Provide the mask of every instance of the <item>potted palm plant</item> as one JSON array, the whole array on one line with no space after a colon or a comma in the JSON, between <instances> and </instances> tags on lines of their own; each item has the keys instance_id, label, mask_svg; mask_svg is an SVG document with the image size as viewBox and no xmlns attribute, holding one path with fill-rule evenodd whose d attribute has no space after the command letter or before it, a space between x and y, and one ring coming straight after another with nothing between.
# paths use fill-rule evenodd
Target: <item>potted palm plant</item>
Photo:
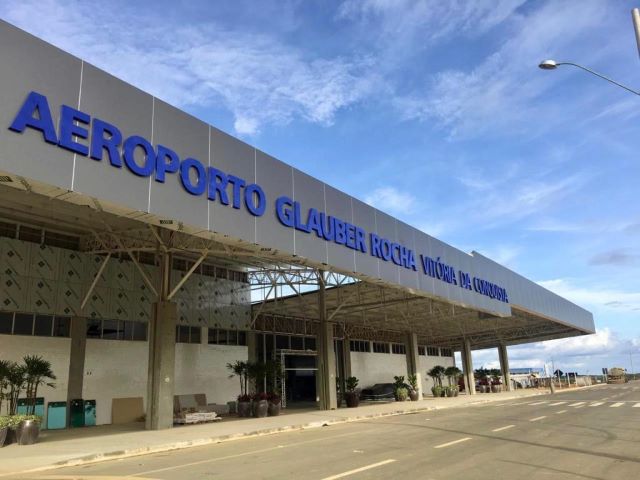
<instances>
[{"instance_id":1,"label":"potted palm plant","mask_svg":"<svg viewBox=\"0 0 640 480\"><path fill-rule=\"evenodd\" d=\"M432 392L435 397L439 397L444 395L444 390L442 387L442 376L444 375L445 367L438 365L436 365L427 372L427 375L432 378L434 385L432 388Z\"/></svg>"},{"instance_id":2,"label":"potted palm plant","mask_svg":"<svg viewBox=\"0 0 640 480\"><path fill-rule=\"evenodd\" d=\"M277 416L280 414L281 404L281 397L279 393L282 385L281 383L283 375L281 362L275 360L271 360L266 363L266 376L268 403L268 416Z\"/></svg>"},{"instance_id":3,"label":"potted palm plant","mask_svg":"<svg viewBox=\"0 0 640 480\"><path fill-rule=\"evenodd\" d=\"M353 376L347 378L345 382L346 386L345 398L347 407L352 408L358 407L359 403L359 392L357 391L357 387L359 382L357 378Z\"/></svg>"},{"instance_id":4,"label":"potted palm plant","mask_svg":"<svg viewBox=\"0 0 640 480\"><path fill-rule=\"evenodd\" d=\"M0 360L0 412L2 412L2 407L4 399L8 397L8 393L9 383L8 379L9 371L11 367L11 362L4 360Z\"/></svg>"},{"instance_id":5,"label":"potted palm plant","mask_svg":"<svg viewBox=\"0 0 640 480\"><path fill-rule=\"evenodd\" d=\"M474 370L474 377L478 380L480 393L490 393L490 387L488 378L489 374L488 370L482 367Z\"/></svg>"},{"instance_id":6,"label":"potted palm plant","mask_svg":"<svg viewBox=\"0 0 640 480\"><path fill-rule=\"evenodd\" d=\"M13 419L15 428L17 444L21 445L31 445L37 442L40 430L41 417L34 415L28 414L26 415L16 415Z\"/></svg>"},{"instance_id":7,"label":"potted palm plant","mask_svg":"<svg viewBox=\"0 0 640 480\"><path fill-rule=\"evenodd\" d=\"M14 421L13 417L7 416L0 416L0 448L4 446L9 443L10 439L9 434L10 430L14 425Z\"/></svg>"},{"instance_id":8,"label":"potted palm plant","mask_svg":"<svg viewBox=\"0 0 640 480\"><path fill-rule=\"evenodd\" d=\"M276 393L272 392L268 394L268 416L277 416L280 414L281 406L281 396Z\"/></svg>"},{"instance_id":9,"label":"potted palm plant","mask_svg":"<svg viewBox=\"0 0 640 480\"><path fill-rule=\"evenodd\" d=\"M462 374L461 370L454 366L450 366L445 369L444 374L447 378L448 382L447 392L447 396L452 397L458 396L458 380L461 374Z\"/></svg>"},{"instance_id":10,"label":"potted palm plant","mask_svg":"<svg viewBox=\"0 0 640 480\"><path fill-rule=\"evenodd\" d=\"M51 368L51 363L40 356L34 355L28 355L23 358L24 363L25 383L25 391L28 404L27 409L27 415L35 415L35 410L37 393L39 386L44 385L54 388L56 385L46 380L55 380L56 378Z\"/></svg>"},{"instance_id":11,"label":"potted palm plant","mask_svg":"<svg viewBox=\"0 0 640 480\"><path fill-rule=\"evenodd\" d=\"M408 393L406 388L405 387L405 377L403 376L394 376L394 397L396 401L405 401ZM404 398L401 399L399 393L400 389L404 389Z\"/></svg>"},{"instance_id":12,"label":"potted palm plant","mask_svg":"<svg viewBox=\"0 0 640 480\"><path fill-rule=\"evenodd\" d=\"M491 391L494 393L498 393L502 391L501 371L498 369L492 369L490 370L491 380Z\"/></svg>"},{"instance_id":13,"label":"potted palm plant","mask_svg":"<svg viewBox=\"0 0 640 480\"><path fill-rule=\"evenodd\" d=\"M5 395L8 401L7 410L8 414L11 416L16 414L18 399L24 387L26 380L25 365L20 365L15 362L9 362L6 374L6 380L8 393Z\"/></svg>"},{"instance_id":14,"label":"potted palm plant","mask_svg":"<svg viewBox=\"0 0 640 480\"><path fill-rule=\"evenodd\" d=\"M244 361L237 361L234 363L227 363L227 369L231 372L228 378L238 377L240 384L240 394L237 399L237 413L239 417L251 417L251 398L247 391L248 389L248 362Z\"/></svg>"},{"instance_id":15,"label":"potted palm plant","mask_svg":"<svg viewBox=\"0 0 640 480\"><path fill-rule=\"evenodd\" d=\"M258 392L260 393L255 393L252 397L253 402L252 407L252 412L253 416L258 418L262 418L266 417L268 413L268 409L269 405L268 400L269 397L267 393L263 392Z\"/></svg>"},{"instance_id":16,"label":"potted palm plant","mask_svg":"<svg viewBox=\"0 0 640 480\"><path fill-rule=\"evenodd\" d=\"M407 381L410 387L409 392L409 397L411 401L415 401L419 400L418 382L416 374L411 374L407 376Z\"/></svg>"}]
</instances>

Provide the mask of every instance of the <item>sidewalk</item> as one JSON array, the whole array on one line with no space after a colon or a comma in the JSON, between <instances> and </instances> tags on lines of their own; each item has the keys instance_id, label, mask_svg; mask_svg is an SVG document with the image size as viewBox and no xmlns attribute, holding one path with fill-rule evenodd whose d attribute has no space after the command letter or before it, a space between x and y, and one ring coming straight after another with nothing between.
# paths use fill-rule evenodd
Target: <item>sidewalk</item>
<instances>
[{"instance_id":1,"label":"sidewalk","mask_svg":"<svg viewBox=\"0 0 640 480\"><path fill-rule=\"evenodd\" d=\"M0 449L0 477L8 477L16 474L82 464L223 442L250 436L264 435L387 416L501 401L548 394L548 390L527 389L518 391L468 396L463 395L455 398L427 398L418 402L397 402L364 405L357 408L343 408L331 411L307 410L289 410L277 417L241 419L226 418L216 423L185 426L159 431L145 431L142 423L103 426L55 431L43 431L37 444L30 446L20 446L13 444ZM577 391L573 388L555 392Z\"/></svg>"}]
</instances>

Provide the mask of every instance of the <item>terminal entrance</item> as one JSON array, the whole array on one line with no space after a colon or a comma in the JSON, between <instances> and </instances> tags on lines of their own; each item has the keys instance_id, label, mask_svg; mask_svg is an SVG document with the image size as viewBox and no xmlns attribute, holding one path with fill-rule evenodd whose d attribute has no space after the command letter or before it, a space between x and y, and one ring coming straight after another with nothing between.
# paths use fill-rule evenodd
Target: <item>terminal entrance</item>
<instances>
[{"instance_id":1,"label":"terminal entrance","mask_svg":"<svg viewBox=\"0 0 640 480\"><path fill-rule=\"evenodd\" d=\"M294 335L263 333L256 334L257 360L264 361L271 359L279 361L282 369L281 391L282 403L282 408L309 407L317 407L316 398L316 358L317 354L315 336L309 335Z\"/></svg>"},{"instance_id":2,"label":"terminal entrance","mask_svg":"<svg viewBox=\"0 0 640 480\"><path fill-rule=\"evenodd\" d=\"M316 363L316 358L317 354L315 351L287 350L281 350L276 353L283 368L282 389L282 405L284 408L301 407L314 407L316 404L316 376L317 372Z\"/></svg>"}]
</instances>

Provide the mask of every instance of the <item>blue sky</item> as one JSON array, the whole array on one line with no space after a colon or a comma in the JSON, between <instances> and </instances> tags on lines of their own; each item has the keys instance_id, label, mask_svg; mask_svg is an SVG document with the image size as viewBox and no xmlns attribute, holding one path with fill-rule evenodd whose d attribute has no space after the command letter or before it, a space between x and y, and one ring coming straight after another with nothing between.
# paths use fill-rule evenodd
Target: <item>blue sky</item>
<instances>
[{"instance_id":1,"label":"blue sky","mask_svg":"<svg viewBox=\"0 0 640 480\"><path fill-rule=\"evenodd\" d=\"M640 98L574 68L566 66L550 73L536 67L546 57L583 64L640 89L640 64L629 11L635 4L623 1L543 1L503 0L442 2L437 0L233 1L76 2L68 0L0 1L0 17L96 65L295 166L463 250L477 250L594 312L598 333L593 336L511 348L512 366L541 366L552 359L562 368L596 372L603 366L629 365L629 352L635 352L634 363L640 369L640 187L640 161L638 154ZM495 366L496 351L474 352L475 365Z\"/></svg>"}]
</instances>

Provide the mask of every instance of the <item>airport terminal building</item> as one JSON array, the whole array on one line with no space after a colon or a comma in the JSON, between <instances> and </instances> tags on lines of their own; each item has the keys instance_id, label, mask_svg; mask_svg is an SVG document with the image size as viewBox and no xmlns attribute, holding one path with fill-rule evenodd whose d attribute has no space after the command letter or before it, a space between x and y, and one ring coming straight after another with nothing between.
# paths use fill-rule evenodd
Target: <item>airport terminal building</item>
<instances>
[{"instance_id":1,"label":"airport terminal building","mask_svg":"<svg viewBox=\"0 0 640 480\"><path fill-rule=\"evenodd\" d=\"M43 41L0 20L0 359L17 360L28 354L40 354L52 363L57 387L40 390L47 403L83 398L96 400L98 424L112 423L115 399L143 398L147 429L171 427L174 395L205 393L209 402L226 403L238 396L237 379L230 379L226 364L245 359L280 359L286 369L283 385L286 402L317 401L321 409L337 408L336 385L353 374L363 386L392 381L394 375L419 374L422 390L431 386L424 372L434 365L454 365L454 351L460 351L467 384L473 385L472 349L498 347L503 371L508 377L507 345L594 333L592 314L478 253L467 254L314 178Z\"/></svg>"}]
</instances>

